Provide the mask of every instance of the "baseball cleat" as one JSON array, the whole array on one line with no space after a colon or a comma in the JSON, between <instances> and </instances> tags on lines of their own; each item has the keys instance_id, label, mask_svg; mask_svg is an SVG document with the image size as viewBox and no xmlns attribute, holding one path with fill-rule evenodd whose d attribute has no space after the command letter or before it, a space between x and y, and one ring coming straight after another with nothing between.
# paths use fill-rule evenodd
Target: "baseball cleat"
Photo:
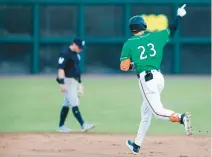
<instances>
[{"instance_id":1,"label":"baseball cleat","mask_svg":"<svg viewBox=\"0 0 212 157\"><path fill-rule=\"evenodd\" d=\"M64 126L62 126L57 129L58 132L67 133L72 132L72 129L68 128Z\"/></svg>"},{"instance_id":2,"label":"baseball cleat","mask_svg":"<svg viewBox=\"0 0 212 157\"><path fill-rule=\"evenodd\" d=\"M126 144L130 150L131 150L133 154L137 155L140 149L140 146L136 145L135 143L130 140L128 140L127 139Z\"/></svg>"},{"instance_id":3,"label":"baseball cleat","mask_svg":"<svg viewBox=\"0 0 212 157\"><path fill-rule=\"evenodd\" d=\"M82 132L86 132L91 129L95 127L95 125L94 124L90 124L85 122L82 127Z\"/></svg>"},{"instance_id":4,"label":"baseball cleat","mask_svg":"<svg viewBox=\"0 0 212 157\"><path fill-rule=\"evenodd\" d=\"M192 135L192 131L191 120L191 114L188 112L187 112L181 115L181 124L183 124L186 132L187 137L188 136Z\"/></svg>"}]
</instances>

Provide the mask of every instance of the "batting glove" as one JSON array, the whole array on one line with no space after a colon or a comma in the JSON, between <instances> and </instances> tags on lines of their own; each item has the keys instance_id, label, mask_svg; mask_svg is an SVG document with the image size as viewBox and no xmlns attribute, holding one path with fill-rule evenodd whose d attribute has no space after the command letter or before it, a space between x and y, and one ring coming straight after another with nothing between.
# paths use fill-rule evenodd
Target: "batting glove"
<instances>
[{"instance_id":1,"label":"batting glove","mask_svg":"<svg viewBox=\"0 0 212 157\"><path fill-rule=\"evenodd\" d=\"M186 15L186 10L184 9L186 5L185 3L182 7L178 8L177 13L178 16L182 17Z\"/></svg>"},{"instance_id":2,"label":"batting glove","mask_svg":"<svg viewBox=\"0 0 212 157\"><path fill-rule=\"evenodd\" d=\"M133 61L132 63L131 61L129 70L134 71L135 71L135 66Z\"/></svg>"}]
</instances>

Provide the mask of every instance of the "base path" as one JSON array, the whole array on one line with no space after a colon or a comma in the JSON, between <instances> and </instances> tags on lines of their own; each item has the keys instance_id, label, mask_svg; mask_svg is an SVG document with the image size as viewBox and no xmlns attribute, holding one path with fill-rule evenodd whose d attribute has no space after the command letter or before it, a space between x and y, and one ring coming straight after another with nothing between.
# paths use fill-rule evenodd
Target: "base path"
<instances>
[{"instance_id":1,"label":"base path","mask_svg":"<svg viewBox=\"0 0 212 157\"><path fill-rule=\"evenodd\" d=\"M79 134L73 133L69 134L53 133L0 133L0 157L127 157L134 156L125 145L125 141L128 139L134 139L134 135L102 134L94 134L90 133L86 134ZM141 157L210 157L211 155L211 136L196 136L188 137L184 136L158 135L151 135L146 137L145 142L138 156Z\"/></svg>"}]
</instances>

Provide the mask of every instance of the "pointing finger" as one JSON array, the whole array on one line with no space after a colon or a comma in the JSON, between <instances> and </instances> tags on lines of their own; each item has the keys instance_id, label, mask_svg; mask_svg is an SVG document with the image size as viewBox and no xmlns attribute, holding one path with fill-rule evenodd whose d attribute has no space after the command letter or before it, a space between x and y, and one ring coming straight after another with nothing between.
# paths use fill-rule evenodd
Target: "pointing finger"
<instances>
[{"instance_id":1,"label":"pointing finger","mask_svg":"<svg viewBox=\"0 0 212 157\"><path fill-rule=\"evenodd\" d=\"M186 4L185 4L180 8L183 9L186 7Z\"/></svg>"}]
</instances>

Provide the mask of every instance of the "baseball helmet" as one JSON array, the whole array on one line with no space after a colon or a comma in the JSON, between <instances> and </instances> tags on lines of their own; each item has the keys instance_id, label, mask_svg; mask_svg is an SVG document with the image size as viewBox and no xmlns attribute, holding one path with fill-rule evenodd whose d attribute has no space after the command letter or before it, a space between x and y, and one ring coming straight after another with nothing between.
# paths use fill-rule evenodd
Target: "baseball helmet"
<instances>
[{"instance_id":1,"label":"baseball helmet","mask_svg":"<svg viewBox=\"0 0 212 157\"><path fill-rule=\"evenodd\" d=\"M131 32L137 32L142 30L146 30L147 26L146 23L142 17L143 16L137 15L135 17L134 15L131 19L130 17L129 24L129 28Z\"/></svg>"}]
</instances>

